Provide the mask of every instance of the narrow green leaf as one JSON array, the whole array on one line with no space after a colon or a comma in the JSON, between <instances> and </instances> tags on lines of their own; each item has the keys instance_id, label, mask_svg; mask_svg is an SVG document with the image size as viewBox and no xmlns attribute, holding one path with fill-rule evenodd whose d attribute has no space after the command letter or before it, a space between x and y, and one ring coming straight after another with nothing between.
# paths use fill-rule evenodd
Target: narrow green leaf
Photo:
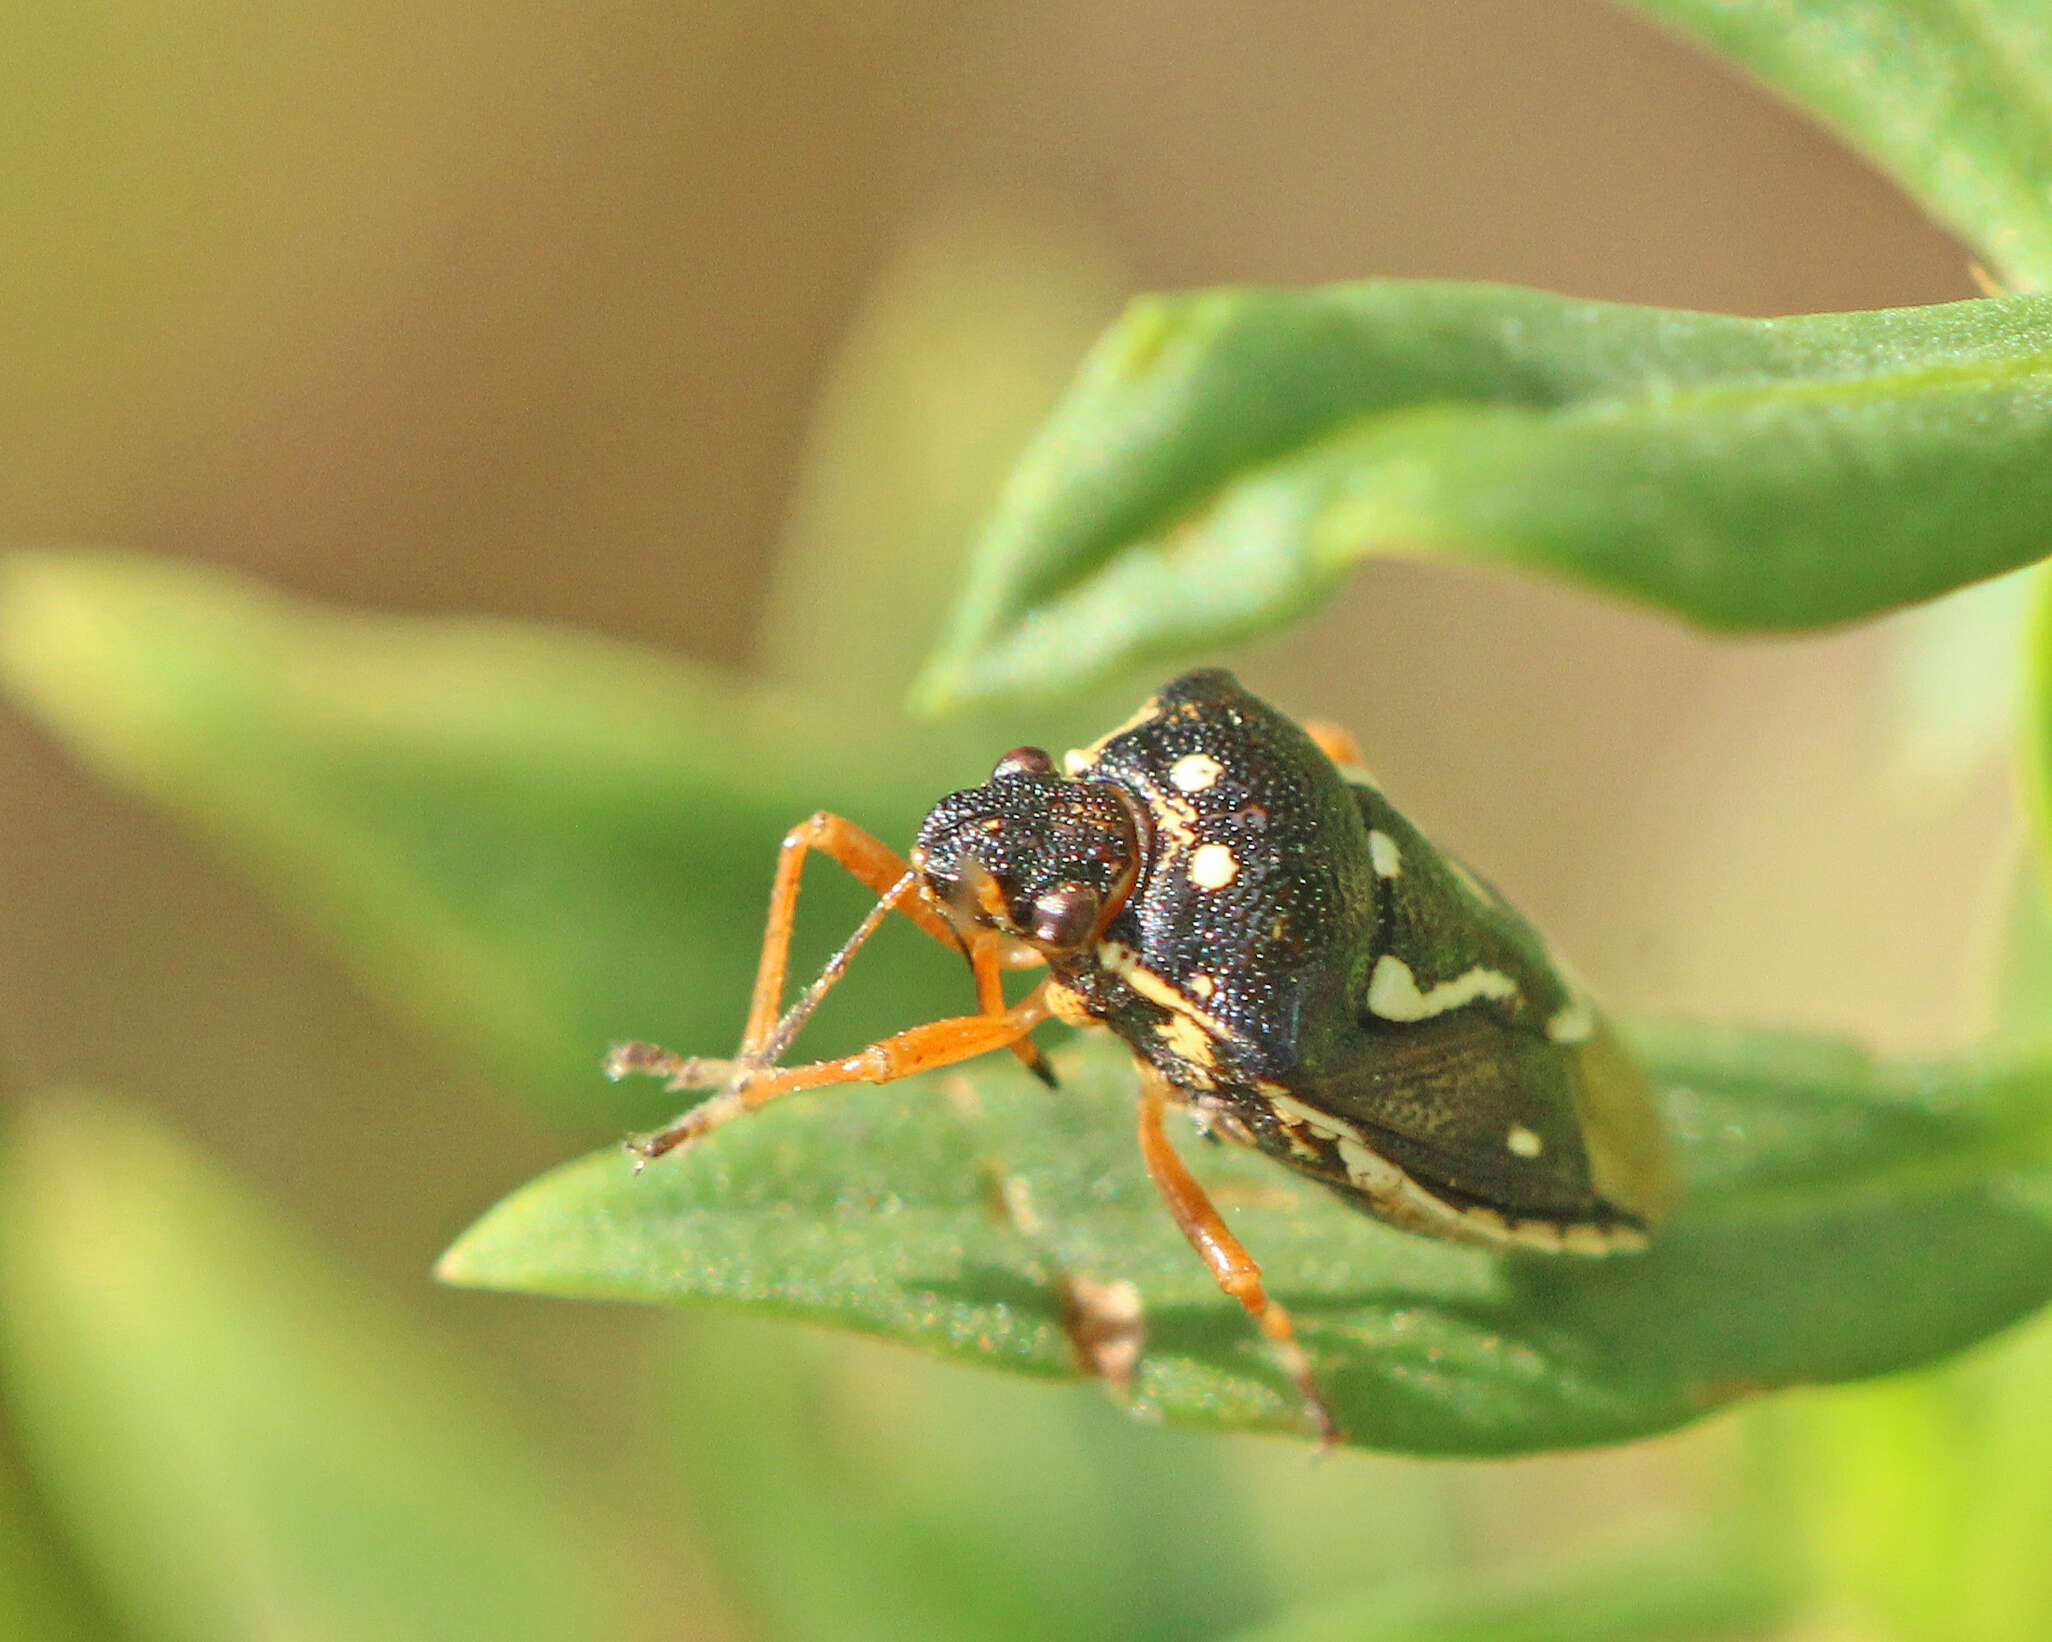
<instances>
[{"instance_id":1,"label":"narrow green leaf","mask_svg":"<svg viewBox=\"0 0 2052 1642\"><path fill-rule=\"evenodd\" d=\"M606 1084L598 1069L608 1042L636 1036L724 1047L742 1020L778 839L788 826L827 805L901 838L945 782L922 770L917 742L872 750L860 724L826 704L808 711L717 682L670 659L578 634L489 621L370 617L302 607L229 575L113 554L21 554L0 562L0 684L103 775L162 804L255 874L398 1006L547 1110L595 1135L661 1116L647 1084ZM964 987L959 960L909 941L898 958L871 967L822 1012L825 1030L862 1042ZM807 899L822 956L868 904L838 872L818 872Z\"/></svg>"},{"instance_id":2,"label":"narrow green leaf","mask_svg":"<svg viewBox=\"0 0 2052 1642\"><path fill-rule=\"evenodd\" d=\"M0 1407L0 1642L115 1642L124 1635L100 1609L70 1551L36 1495L16 1445L10 1412Z\"/></svg>"},{"instance_id":3,"label":"narrow green leaf","mask_svg":"<svg viewBox=\"0 0 2052 1642\"><path fill-rule=\"evenodd\" d=\"M1905 187L1931 215L1965 239L2016 289L2043 289L2052 279L2052 55L2052 35L2041 0L1629 0L1634 7L1731 58L1821 120Z\"/></svg>"},{"instance_id":4,"label":"narrow green leaf","mask_svg":"<svg viewBox=\"0 0 2052 1642\"><path fill-rule=\"evenodd\" d=\"M1141 300L1106 336L1001 495L950 631L919 687L929 709L1012 695L1041 696L1266 631L1308 610L1366 556L1447 556L1566 575L1724 629L1817 627L1903 605L2038 559L2052 547L2052 299L2019 298L1860 314L1757 320L1590 303L1502 287L1379 281L1307 291L1237 289Z\"/></svg>"},{"instance_id":5,"label":"narrow green leaf","mask_svg":"<svg viewBox=\"0 0 2052 1642\"><path fill-rule=\"evenodd\" d=\"M1598 1261L1504 1255L1393 1232L1264 1159L1222 1146L1193 1161L1293 1313L1349 1440L1368 1447L1481 1455L1618 1440L1675 1426L1736 1399L1777 1386L1871 1375L1947 1354L2052 1299L2052 1169L2042 1165L2037 1104L2052 1091L2052 1070L1886 1065L1836 1045L1756 1033L1668 1032L1644 1037L1688 1180L1685 1206L1646 1254ZM723 1129L693 1154L635 1173L622 1154L599 1154L545 1176L496 1207L444 1257L442 1276L472 1286L659 1302L705 1300L833 1323L989 1366L1048 1376L1074 1373L1058 1310L1064 1276L1136 1283L1147 1319L1136 1401L1146 1414L1208 1427L1301 1430L1298 1402L1251 1325L1217 1290L1161 1209L1134 1153L1130 1059L1117 1044L1094 1040L1057 1058L1064 1089L1051 1098L1014 1068L985 1061L969 1074L795 1100ZM998 1156L1031 1193L1039 1234L993 1211L988 1160Z\"/></svg>"},{"instance_id":6,"label":"narrow green leaf","mask_svg":"<svg viewBox=\"0 0 2052 1642\"><path fill-rule=\"evenodd\" d=\"M150 1642L230 1642L239 1638L569 1642L615 1637L617 1619L581 1562L581 1530L507 1419L439 1350L305 1249L208 1167L133 1112L78 1099L45 1104L16 1123L0 1156L0 1367L26 1452L70 1538L125 1623Z\"/></svg>"}]
</instances>

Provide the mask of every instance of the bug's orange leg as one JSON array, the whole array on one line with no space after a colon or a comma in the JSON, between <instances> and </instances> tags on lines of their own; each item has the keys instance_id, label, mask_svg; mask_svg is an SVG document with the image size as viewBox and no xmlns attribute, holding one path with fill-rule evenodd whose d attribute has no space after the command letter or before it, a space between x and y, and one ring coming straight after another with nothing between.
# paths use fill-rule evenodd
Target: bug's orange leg
<instances>
[{"instance_id":1,"label":"bug's orange leg","mask_svg":"<svg viewBox=\"0 0 2052 1642\"><path fill-rule=\"evenodd\" d=\"M1007 1007L1003 994L998 942L994 938L972 943L969 957L976 988L979 1011L993 1017L1003 1014ZM1025 1068L1051 1089L1057 1086L1057 1080L1046 1058L1030 1036L1021 1036L1009 1046Z\"/></svg>"},{"instance_id":2,"label":"bug's orange leg","mask_svg":"<svg viewBox=\"0 0 2052 1642\"><path fill-rule=\"evenodd\" d=\"M806 856L814 849L827 855L878 896L887 895L910 870L909 863L890 847L847 819L829 812L818 812L786 834L780 850L758 970L739 1058L748 1060L762 1048L779 1020L795 914ZM962 944L951 924L921 896L916 894L897 902L904 914L938 942L959 950Z\"/></svg>"},{"instance_id":3,"label":"bug's orange leg","mask_svg":"<svg viewBox=\"0 0 2052 1642\"><path fill-rule=\"evenodd\" d=\"M1186 1238L1208 1266L1221 1289L1240 1302L1259 1325L1284 1368L1296 1382L1318 1430L1322 1447L1331 1447L1342 1435L1325 1403L1287 1311L1265 1292L1258 1264L1229 1229L1215 1206L1172 1148L1162 1124L1166 1099L1160 1073L1144 1067L1139 1112L1139 1138L1143 1157L1153 1182Z\"/></svg>"},{"instance_id":4,"label":"bug's orange leg","mask_svg":"<svg viewBox=\"0 0 2052 1642\"><path fill-rule=\"evenodd\" d=\"M652 1044L628 1043L615 1046L604 1067L612 1079L634 1074L660 1075L675 1089L710 1087L754 1064L773 1062L783 1049L769 1047L782 1019L780 1009L788 975L789 950L806 857L813 849L827 855L883 900L872 919L895 907L936 941L962 951L961 935L918 890L893 898L913 869L900 854L846 818L822 810L788 832L781 845L755 983L740 1049L730 1061L681 1056ZM994 944L988 958L969 952L977 977L980 1008L993 1015L1005 1012ZM841 966L874 926L867 922L856 938L844 947L810 989L812 1001L838 980ZM1047 1080L1044 1060L1030 1040L1021 1039L1015 1051L1026 1066Z\"/></svg>"},{"instance_id":5,"label":"bug's orange leg","mask_svg":"<svg viewBox=\"0 0 2052 1642\"><path fill-rule=\"evenodd\" d=\"M787 833L781 847L762 952L739 1059L750 1060L760 1052L776 1024L787 975L789 948L805 858L813 849L829 856L878 896L886 895L911 868L905 858L860 827L832 812L818 812ZM973 949L970 955L976 973L980 1009L993 1016L1004 1013L1005 1005L999 985L995 943ZM898 909L940 943L960 949L962 940L952 925L919 894L898 901ZM1046 1080L1045 1063L1031 1040L1021 1038L1015 1051L1025 1065Z\"/></svg>"},{"instance_id":6,"label":"bug's orange leg","mask_svg":"<svg viewBox=\"0 0 2052 1642\"><path fill-rule=\"evenodd\" d=\"M884 1083L965 1060L1012 1044L1051 1016L1044 985L1002 1014L953 1017L916 1026L883 1039L847 1057L781 1068L722 1062L702 1062L682 1067L698 1081L680 1087L727 1085L665 1129L632 1144L632 1149L643 1162L659 1157L785 1093L848 1082Z\"/></svg>"},{"instance_id":7,"label":"bug's orange leg","mask_svg":"<svg viewBox=\"0 0 2052 1642\"><path fill-rule=\"evenodd\" d=\"M1365 768L1365 757L1358 741L1351 732L1330 720L1302 720L1302 726L1317 746L1333 763L1342 767Z\"/></svg>"}]
</instances>

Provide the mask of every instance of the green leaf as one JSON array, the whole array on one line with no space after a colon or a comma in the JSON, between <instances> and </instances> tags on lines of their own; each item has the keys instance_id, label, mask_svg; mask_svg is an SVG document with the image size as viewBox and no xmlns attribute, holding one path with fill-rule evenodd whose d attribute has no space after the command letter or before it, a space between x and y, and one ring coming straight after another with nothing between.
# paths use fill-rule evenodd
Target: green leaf
<instances>
[{"instance_id":1,"label":"green leaf","mask_svg":"<svg viewBox=\"0 0 2052 1642\"><path fill-rule=\"evenodd\" d=\"M1358 1445L1430 1453L1493 1454L1618 1440L1672 1427L1761 1389L1874 1374L1939 1357L2010 1323L2052 1298L2052 1180L2039 1131L2052 1070L1880 1064L1841 1046L1758 1033L1666 1032L1643 1039L1677 1138L1689 1195L1647 1254L1596 1261L1506 1255L1418 1238L1383 1227L1259 1156L1220 1146L1193 1162L1294 1315L1342 1426ZM497 1206L444 1257L442 1276L471 1286L659 1302L703 1300L832 1323L988 1366L1047 1376L1073 1374L1057 1299L1065 1276L1136 1283L1147 1321L1136 1399L1143 1413L1210 1428L1302 1430L1302 1409L1250 1323L1215 1287L1155 1199L1131 1142L1133 1070L1119 1045L1097 1039L1057 1057L1064 1088L1052 1098L1009 1065L791 1101L721 1130L696 1152L636 1174L623 1154L599 1154L544 1176ZM991 1158L1028 1187L1039 1233L992 1211Z\"/></svg>"},{"instance_id":2,"label":"green leaf","mask_svg":"<svg viewBox=\"0 0 2052 1642\"><path fill-rule=\"evenodd\" d=\"M165 1642L275 1637L563 1642L617 1636L617 1618L585 1569L580 1526L505 1414L438 1349L308 1251L211 1169L134 1112L76 1098L46 1103L15 1123L0 1158L0 1366L25 1451L70 1539L135 1635Z\"/></svg>"},{"instance_id":3,"label":"green leaf","mask_svg":"<svg viewBox=\"0 0 2052 1642\"><path fill-rule=\"evenodd\" d=\"M11 1413L0 1408L0 1642L112 1642L123 1635L102 1612L39 1498L16 1447Z\"/></svg>"},{"instance_id":4,"label":"green leaf","mask_svg":"<svg viewBox=\"0 0 2052 1642\"><path fill-rule=\"evenodd\" d=\"M2041 289L2052 282L2052 215L2046 193L2052 186L2052 41L2041 0L1630 0L1631 4L1737 62L1819 118L1906 188L1932 216L1965 239L2017 289Z\"/></svg>"},{"instance_id":5,"label":"green leaf","mask_svg":"<svg viewBox=\"0 0 2052 1642\"><path fill-rule=\"evenodd\" d=\"M648 1084L607 1084L598 1069L608 1043L633 1036L725 1049L739 1033L779 836L822 804L902 838L946 781L925 769L917 741L872 749L859 721L736 689L655 654L577 634L492 621L372 617L299 606L230 575L111 554L20 554L0 562L0 684L101 774L164 805L245 867L332 944L393 1003L551 1114L595 1135L666 1116ZM821 1012L826 1032L865 1042L943 996L966 995L959 961L926 942L907 941L891 962L872 965ZM808 880L807 923L824 955L869 903L841 874L823 870Z\"/></svg>"},{"instance_id":6,"label":"green leaf","mask_svg":"<svg viewBox=\"0 0 2052 1642\"><path fill-rule=\"evenodd\" d=\"M1783 1581L1744 1561L1699 1550L1656 1547L1579 1559L1570 1567L1529 1571L1518 1577L1478 1578L1473 1572L1363 1594L1306 1609L1232 1638L1230 1642L1696 1642L1763 1634L1787 1621L1795 1604Z\"/></svg>"},{"instance_id":7,"label":"green leaf","mask_svg":"<svg viewBox=\"0 0 2052 1642\"><path fill-rule=\"evenodd\" d=\"M1767 1480L1775 1485L1792 1546L1807 1558L1808 1583L1834 1611L1856 1617L1862 1632L1914 1642L2033 1642L2052 1630L2052 1567L2042 1555L2046 1523L2052 1519L2052 1408L2044 1392L2052 1367L2052 1329L2044 1319L1944 1370L1791 1401L1767 1413L1759 1433Z\"/></svg>"},{"instance_id":8,"label":"green leaf","mask_svg":"<svg viewBox=\"0 0 2052 1642\"><path fill-rule=\"evenodd\" d=\"M1041 696L1263 632L1306 612L1367 556L1445 556L1562 574L1727 629L1821 626L1912 602L2041 558L2052 546L2052 299L2020 298L1861 314L1756 320L1590 303L1502 287L1379 281L1307 291L1233 289L1141 300L1106 336L1005 489L978 547L955 620L918 691L928 709L1012 695Z\"/></svg>"}]
</instances>

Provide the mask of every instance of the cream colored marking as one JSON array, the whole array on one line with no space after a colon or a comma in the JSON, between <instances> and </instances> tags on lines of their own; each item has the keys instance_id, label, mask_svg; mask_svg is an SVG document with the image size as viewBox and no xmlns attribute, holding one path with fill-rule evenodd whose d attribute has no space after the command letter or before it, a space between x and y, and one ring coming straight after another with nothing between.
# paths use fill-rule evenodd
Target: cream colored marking
<instances>
[{"instance_id":1,"label":"cream colored marking","mask_svg":"<svg viewBox=\"0 0 2052 1642\"><path fill-rule=\"evenodd\" d=\"M1239 873L1239 861L1230 846L1220 843L1208 843L1197 848L1192 854L1186 869L1187 877L1192 884L1202 889L1220 889L1232 883Z\"/></svg>"},{"instance_id":2,"label":"cream colored marking","mask_svg":"<svg viewBox=\"0 0 2052 1642\"><path fill-rule=\"evenodd\" d=\"M1200 819L1198 812L1180 793L1161 788L1155 788L1149 806L1149 818L1158 848L1171 852L1178 849L1188 850L1196 847L1196 827Z\"/></svg>"},{"instance_id":3,"label":"cream colored marking","mask_svg":"<svg viewBox=\"0 0 2052 1642\"><path fill-rule=\"evenodd\" d=\"M1175 1012L1159 1028L1160 1038L1169 1049L1183 1060L1195 1067L1210 1070L1216 1067L1214 1041L1199 1022L1188 1013Z\"/></svg>"},{"instance_id":4,"label":"cream colored marking","mask_svg":"<svg viewBox=\"0 0 2052 1642\"><path fill-rule=\"evenodd\" d=\"M1282 1091L1279 1085L1261 1083L1256 1088L1285 1124L1306 1128L1331 1140L1363 1143L1360 1133L1345 1121L1308 1106Z\"/></svg>"},{"instance_id":5,"label":"cream colored marking","mask_svg":"<svg viewBox=\"0 0 2052 1642\"><path fill-rule=\"evenodd\" d=\"M1207 1001L1213 996L1216 985L1214 978L1208 974L1194 973L1186 978L1185 985L1189 992L1201 1001Z\"/></svg>"},{"instance_id":6,"label":"cream colored marking","mask_svg":"<svg viewBox=\"0 0 2052 1642\"><path fill-rule=\"evenodd\" d=\"M1595 1027L1594 1013L1587 999L1578 996L1548 1019L1545 1030L1548 1038L1556 1043L1574 1045L1586 1042L1594 1035Z\"/></svg>"},{"instance_id":7,"label":"cream colored marking","mask_svg":"<svg viewBox=\"0 0 2052 1642\"><path fill-rule=\"evenodd\" d=\"M1093 767L1096 761L1095 756L1092 752L1084 749L1069 749L1063 755L1063 766L1065 774L1071 778L1075 778L1083 774Z\"/></svg>"},{"instance_id":8,"label":"cream colored marking","mask_svg":"<svg viewBox=\"0 0 2052 1642\"><path fill-rule=\"evenodd\" d=\"M1388 879L1395 879L1400 875L1402 867L1401 853L1394 839L1380 830L1370 830L1369 841L1372 867L1377 876Z\"/></svg>"},{"instance_id":9,"label":"cream colored marking","mask_svg":"<svg viewBox=\"0 0 2052 1642\"><path fill-rule=\"evenodd\" d=\"M1045 994L1051 1014L1056 1020L1074 1027L1090 1027L1102 1024L1091 1014L1078 994L1050 979L1046 984Z\"/></svg>"},{"instance_id":10,"label":"cream colored marking","mask_svg":"<svg viewBox=\"0 0 2052 1642\"><path fill-rule=\"evenodd\" d=\"M1223 773L1223 766L1214 758L1202 752L1185 755L1176 761L1169 771L1169 781L1182 792L1193 793L1204 791L1216 783Z\"/></svg>"},{"instance_id":11,"label":"cream colored marking","mask_svg":"<svg viewBox=\"0 0 2052 1642\"><path fill-rule=\"evenodd\" d=\"M1537 1159L1543 1152L1543 1140L1537 1133L1522 1125L1513 1124L1509 1129L1506 1140L1507 1147L1516 1156L1527 1159Z\"/></svg>"},{"instance_id":12,"label":"cream colored marking","mask_svg":"<svg viewBox=\"0 0 2052 1642\"><path fill-rule=\"evenodd\" d=\"M1457 1241L1595 1257L1645 1247L1646 1237L1634 1228L1580 1223L1562 1225L1536 1220L1510 1221L1496 1211L1482 1207L1460 1208L1433 1195L1392 1161L1375 1152L1358 1131L1343 1120L1305 1105L1265 1080L1255 1087L1285 1126L1292 1150L1309 1154L1297 1131L1306 1131L1334 1143L1350 1182L1368 1197L1376 1212L1396 1226Z\"/></svg>"},{"instance_id":13,"label":"cream colored marking","mask_svg":"<svg viewBox=\"0 0 2052 1642\"><path fill-rule=\"evenodd\" d=\"M1421 992L1409 966L1392 954L1385 954L1377 961L1367 993L1367 1005L1374 1014L1392 1021L1421 1021L1455 1009L1481 998L1506 999L1519 996L1518 984L1501 972L1479 966Z\"/></svg>"},{"instance_id":14,"label":"cream colored marking","mask_svg":"<svg viewBox=\"0 0 2052 1642\"><path fill-rule=\"evenodd\" d=\"M1405 1179L1400 1168L1354 1139L1341 1139L1338 1143L1338 1151L1350 1181L1370 1193L1378 1195L1398 1190Z\"/></svg>"},{"instance_id":15,"label":"cream colored marking","mask_svg":"<svg viewBox=\"0 0 2052 1642\"><path fill-rule=\"evenodd\" d=\"M1187 1017L1201 1026L1212 1039L1236 1039L1235 1033L1208 1013L1194 1006L1189 998L1178 992L1171 984L1141 964L1136 953L1122 943L1104 940L1097 947L1098 962L1126 982L1137 994L1178 1017Z\"/></svg>"}]
</instances>

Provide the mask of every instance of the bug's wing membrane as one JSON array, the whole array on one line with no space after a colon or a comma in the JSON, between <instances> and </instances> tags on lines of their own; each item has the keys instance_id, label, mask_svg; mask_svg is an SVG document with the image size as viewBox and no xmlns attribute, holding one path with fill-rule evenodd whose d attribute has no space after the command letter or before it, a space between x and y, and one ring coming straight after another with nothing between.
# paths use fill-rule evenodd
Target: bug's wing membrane
<instances>
[{"instance_id":1,"label":"bug's wing membrane","mask_svg":"<svg viewBox=\"0 0 2052 1642\"><path fill-rule=\"evenodd\" d=\"M1461 1204L1500 1208L1564 1223L1649 1218L1645 1208L1607 1192L1609 1167L1595 1165L1583 1138L1582 1114L1590 1105L1588 1082L1597 1070L1580 1049L1552 1044L1481 1009L1471 1007L1420 1022L1363 1027L1294 1079L1296 1098L1357 1130L1368 1145L1428 1191Z\"/></svg>"}]
</instances>

